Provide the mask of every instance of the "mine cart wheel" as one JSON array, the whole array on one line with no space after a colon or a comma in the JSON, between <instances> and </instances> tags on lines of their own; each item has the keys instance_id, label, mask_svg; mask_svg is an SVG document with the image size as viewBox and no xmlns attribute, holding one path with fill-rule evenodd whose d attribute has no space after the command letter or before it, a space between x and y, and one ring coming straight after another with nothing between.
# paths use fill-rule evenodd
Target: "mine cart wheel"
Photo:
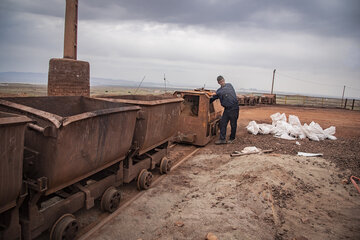
<instances>
[{"instance_id":1,"label":"mine cart wheel","mask_svg":"<svg viewBox=\"0 0 360 240\"><path fill-rule=\"evenodd\" d=\"M112 213L113 212L117 209L120 203L121 197L121 192L114 187L109 187L104 193L102 196L100 205L102 210L105 211Z\"/></svg>"},{"instance_id":2,"label":"mine cart wheel","mask_svg":"<svg viewBox=\"0 0 360 240\"><path fill-rule=\"evenodd\" d=\"M50 236L50 240L64 240L62 239L70 240L75 238L79 228L78 222L72 214L65 214L58 219L53 226L51 230Z\"/></svg>"},{"instance_id":3,"label":"mine cart wheel","mask_svg":"<svg viewBox=\"0 0 360 240\"><path fill-rule=\"evenodd\" d=\"M143 169L138 176L137 182L137 186L139 190L145 189L145 190L149 188L152 182L152 180L153 176L151 172L149 172L145 169Z\"/></svg>"},{"instance_id":4,"label":"mine cart wheel","mask_svg":"<svg viewBox=\"0 0 360 240\"><path fill-rule=\"evenodd\" d=\"M166 173L170 172L172 164L171 165L171 160L170 162L167 158L163 158L160 163L160 173L163 174L168 174Z\"/></svg>"}]
</instances>

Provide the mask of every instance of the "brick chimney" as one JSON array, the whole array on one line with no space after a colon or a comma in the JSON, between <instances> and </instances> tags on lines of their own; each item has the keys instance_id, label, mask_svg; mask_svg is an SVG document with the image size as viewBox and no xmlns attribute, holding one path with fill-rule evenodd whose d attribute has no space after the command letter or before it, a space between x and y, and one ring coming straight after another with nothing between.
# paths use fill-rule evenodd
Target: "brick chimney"
<instances>
[{"instance_id":1,"label":"brick chimney","mask_svg":"<svg viewBox=\"0 0 360 240\"><path fill-rule=\"evenodd\" d=\"M90 66L88 62L77 60L77 33L78 11L78 0L66 0L65 22L64 41L64 53L63 58L53 58L49 61L48 84L48 96L90 96Z\"/></svg>"}]
</instances>

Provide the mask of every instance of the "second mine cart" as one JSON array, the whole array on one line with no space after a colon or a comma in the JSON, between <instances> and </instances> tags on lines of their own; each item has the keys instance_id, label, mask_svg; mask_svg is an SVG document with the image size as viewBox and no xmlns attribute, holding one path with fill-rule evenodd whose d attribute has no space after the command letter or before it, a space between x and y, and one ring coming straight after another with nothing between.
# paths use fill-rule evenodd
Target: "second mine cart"
<instances>
[{"instance_id":1,"label":"second mine cart","mask_svg":"<svg viewBox=\"0 0 360 240\"><path fill-rule=\"evenodd\" d=\"M132 151L128 157L124 164L124 182L130 182L137 177L137 185L139 189L147 189L151 185L152 175L148 170L153 169L158 165L161 173L165 173L170 170L171 162L166 157L169 142L178 131L178 120L179 120L182 98L176 98L172 96L158 95L120 95L116 96L103 96L100 98L111 102L124 103L136 105L142 107L138 114L133 141Z\"/></svg>"}]
</instances>

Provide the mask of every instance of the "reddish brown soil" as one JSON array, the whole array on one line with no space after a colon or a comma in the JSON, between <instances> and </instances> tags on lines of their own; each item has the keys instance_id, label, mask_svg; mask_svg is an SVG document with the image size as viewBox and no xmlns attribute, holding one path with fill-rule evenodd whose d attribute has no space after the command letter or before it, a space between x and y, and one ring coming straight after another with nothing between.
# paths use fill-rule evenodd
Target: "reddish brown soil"
<instances>
[{"instance_id":1,"label":"reddish brown soil","mask_svg":"<svg viewBox=\"0 0 360 240\"><path fill-rule=\"evenodd\" d=\"M349 169L353 175L360 176L360 112L340 109L309 108L282 106L258 106L254 107L240 107L239 124L237 134L237 139L234 143L223 146L214 146L213 152L219 152L220 149L224 149L225 152L231 152L235 150L240 150L248 146L255 146L262 149L273 149L275 153L295 155L298 152L323 153L325 159L332 161L342 170ZM248 133L245 128L250 121L254 120L258 123L271 123L270 115L277 112L285 113L288 118L289 114L298 116L302 124L306 123L308 124L312 121L318 123L324 129L334 125L336 128L336 134L337 140L326 140L317 142L306 139L302 140L296 140L302 145L296 145L294 141L285 140L273 137L272 135L253 135ZM230 129L228 128L228 136Z\"/></svg>"},{"instance_id":2,"label":"reddish brown soil","mask_svg":"<svg viewBox=\"0 0 360 240\"><path fill-rule=\"evenodd\" d=\"M360 112L355 112L333 109L321 109L273 106L262 107L242 107L240 111L239 126L236 140L233 144L215 145L213 141L201 149L192 157L173 170L157 185L152 187L105 226L90 237L99 240L118 239L204 239L210 231L220 239L360 239L360 214L359 195L353 185L347 181L352 174L360 176L359 157L360 141ZM302 123L318 122L323 128L335 126L337 130L335 135L339 140L326 140L318 142L307 140L298 140L300 146L293 141L279 139L269 135L254 135L247 133L245 128L251 119L261 123L271 123L270 115L277 112L297 115ZM274 153L249 155L231 158L230 153L235 150L240 150L248 146L255 146L262 149L273 149ZM324 154L324 158L295 156L298 151Z\"/></svg>"}]
</instances>

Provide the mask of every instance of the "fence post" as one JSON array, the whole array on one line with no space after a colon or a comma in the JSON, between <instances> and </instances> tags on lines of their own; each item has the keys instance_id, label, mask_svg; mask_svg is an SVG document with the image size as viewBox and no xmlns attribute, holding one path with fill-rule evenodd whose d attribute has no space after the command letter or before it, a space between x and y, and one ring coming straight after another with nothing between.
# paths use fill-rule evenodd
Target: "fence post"
<instances>
[{"instance_id":1,"label":"fence post","mask_svg":"<svg viewBox=\"0 0 360 240\"><path fill-rule=\"evenodd\" d=\"M321 105L323 107L324 98L322 98Z\"/></svg>"},{"instance_id":2,"label":"fence post","mask_svg":"<svg viewBox=\"0 0 360 240\"><path fill-rule=\"evenodd\" d=\"M286 106L286 101L287 97L285 94L285 104Z\"/></svg>"},{"instance_id":3,"label":"fence post","mask_svg":"<svg viewBox=\"0 0 360 240\"><path fill-rule=\"evenodd\" d=\"M346 109L347 101L347 97L345 100L344 109Z\"/></svg>"},{"instance_id":4,"label":"fence post","mask_svg":"<svg viewBox=\"0 0 360 240\"><path fill-rule=\"evenodd\" d=\"M303 96L303 106L305 106L305 96Z\"/></svg>"},{"instance_id":5,"label":"fence post","mask_svg":"<svg viewBox=\"0 0 360 240\"><path fill-rule=\"evenodd\" d=\"M352 110L354 109L355 99L353 99L351 111Z\"/></svg>"}]
</instances>

